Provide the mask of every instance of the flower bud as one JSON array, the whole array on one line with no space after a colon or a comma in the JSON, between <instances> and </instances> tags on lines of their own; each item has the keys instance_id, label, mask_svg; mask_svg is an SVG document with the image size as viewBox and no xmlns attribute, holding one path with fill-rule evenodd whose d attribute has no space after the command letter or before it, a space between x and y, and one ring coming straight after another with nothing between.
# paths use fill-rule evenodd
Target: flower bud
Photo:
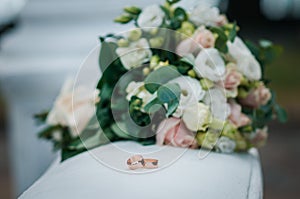
<instances>
[{"instance_id":1,"label":"flower bud","mask_svg":"<svg viewBox=\"0 0 300 199\"><path fill-rule=\"evenodd\" d=\"M187 74L191 77L194 78L196 77L196 72L192 69L190 70L189 70Z\"/></svg>"},{"instance_id":2,"label":"flower bud","mask_svg":"<svg viewBox=\"0 0 300 199\"><path fill-rule=\"evenodd\" d=\"M152 56L150 62L150 68L152 69L156 67L159 63L160 59L159 56L155 55L156 56Z\"/></svg>"},{"instance_id":3,"label":"flower bud","mask_svg":"<svg viewBox=\"0 0 300 199\"><path fill-rule=\"evenodd\" d=\"M204 90L208 90L214 86L214 83L210 80L206 78L204 78L200 80L200 83L202 87Z\"/></svg>"},{"instance_id":4,"label":"flower bud","mask_svg":"<svg viewBox=\"0 0 300 199\"><path fill-rule=\"evenodd\" d=\"M123 39L119 39L117 43L119 47L127 47L129 44L128 40L121 38Z\"/></svg>"},{"instance_id":5,"label":"flower bud","mask_svg":"<svg viewBox=\"0 0 300 199\"><path fill-rule=\"evenodd\" d=\"M124 14L114 19L114 22L125 24L129 22L133 19L132 16Z\"/></svg>"},{"instance_id":6,"label":"flower bud","mask_svg":"<svg viewBox=\"0 0 300 199\"><path fill-rule=\"evenodd\" d=\"M158 48L162 46L164 42L164 41L163 37L153 37L155 38L151 38L149 41L151 47L154 48Z\"/></svg>"},{"instance_id":7,"label":"flower bud","mask_svg":"<svg viewBox=\"0 0 300 199\"><path fill-rule=\"evenodd\" d=\"M150 73L150 69L147 67L143 69L143 73L145 76L149 74Z\"/></svg>"},{"instance_id":8,"label":"flower bud","mask_svg":"<svg viewBox=\"0 0 300 199\"><path fill-rule=\"evenodd\" d=\"M133 6L129 7L125 7L124 10L124 11L130 14L137 15L141 12L141 9L137 7Z\"/></svg>"},{"instance_id":9,"label":"flower bud","mask_svg":"<svg viewBox=\"0 0 300 199\"><path fill-rule=\"evenodd\" d=\"M135 30L131 30L129 34L128 39L132 41L136 41L140 39L142 35L142 33L141 29L133 29Z\"/></svg>"}]
</instances>

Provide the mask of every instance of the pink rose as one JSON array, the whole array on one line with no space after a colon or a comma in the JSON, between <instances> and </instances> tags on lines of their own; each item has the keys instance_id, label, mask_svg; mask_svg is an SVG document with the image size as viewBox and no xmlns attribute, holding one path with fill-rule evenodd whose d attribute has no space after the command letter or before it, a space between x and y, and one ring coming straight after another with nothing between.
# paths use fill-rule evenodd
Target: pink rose
<instances>
[{"instance_id":1,"label":"pink rose","mask_svg":"<svg viewBox=\"0 0 300 199\"><path fill-rule=\"evenodd\" d=\"M227 17L224 15L220 15L218 18L217 23L216 21L217 26L223 26L228 23Z\"/></svg>"},{"instance_id":2,"label":"pink rose","mask_svg":"<svg viewBox=\"0 0 300 199\"><path fill-rule=\"evenodd\" d=\"M231 112L228 119L229 119L230 122L239 128L240 127L250 124L251 122L250 118L246 115L241 112L241 106L238 104L234 102L230 102L229 104Z\"/></svg>"},{"instance_id":3,"label":"pink rose","mask_svg":"<svg viewBox=\"0 0 300 199\"><path fill-rule=\"evenodd\" d=\"M268 129L269 128L265 127L262 129L256 129L255 136L251 139L251 143L256 147L262 147L265 143L268 137Z\"/></svg>"},{"instance_id":4,"label":"pink rose","mask_svg":"<svg viewBox=\"0 0 300 199\"><path fill-rule=\"evenodd\" d=\"M215 38L212 32L206 29L204 28L206 27L201 27L194 33L193 37L185 39L178 45L176 49L176 53L182 56L186 55L187 54L194 53L198 51L202 48L210 48L214 47L215 43Z\"/></svg>"},{"instance_id":5,"label":"pink rose","mask_svg":"<svg viewBox=\"0 0 300 199\"><path fill-rule=\"evenodd\" d=\"M242 79L242 74L235 69L233 68L227 68L226 70L226 74L224 82L224 88L230 90L235 89L239 86Z\"/></svg>"},{"instance_id":6,"label":"pink rose","mask_svg":"<svg viewBox=\"0 0 300 199\"><path fill-rule=\"evenodd\" d=\"M242 98L240 99L240 103L246 106L253 107L253 108L257 108L261 106L261 105L265 105L269 101L271 97L271 93L269 89L265 87L265 85L264 84L260 84L257 88L251 90L248 95L244 98Z\"/></svg>"},{"instance_id":7,"label":"pink rose","mask_svg":"<svg viewBox=\"0 0 300 199\"><path fill-rule=\"evenodd\" d=\"M166 119L161 122L158 128L156 138L156 143L159 145L167 144L168 145L179 147L183 147L188 148L186 147L193 148L197 148L198 146L197 142L196 142L194 133L188 129L187 128L181 119L180 119L172 117L167 119Z\"/></svg>"}]
</instances>

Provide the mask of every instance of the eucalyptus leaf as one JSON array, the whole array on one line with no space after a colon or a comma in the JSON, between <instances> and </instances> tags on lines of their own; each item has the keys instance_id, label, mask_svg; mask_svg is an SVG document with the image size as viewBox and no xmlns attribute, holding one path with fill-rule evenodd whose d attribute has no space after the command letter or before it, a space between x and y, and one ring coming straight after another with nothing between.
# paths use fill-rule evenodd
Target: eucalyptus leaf
<instances>
[{"instance_id":1,"label":"eucalyptus leaf","mask_svg":"<svg viewBox=\"0 0 300 199\"><path fill-rule=\"evenodd\" d=\"M236 22L234 22L233 26L234 27L230 30L229 35L228 37L231 42L234 42L234 40L237 34L236 26Z\"/></svg>"},{"instance_id":2,"label":"eucalyptus leaf","mask_svg":"<svg viewBox=\"0 0 300 199\"><path fill-rule=\"evenodd\" d=\"M154 99L144 106L144 110L149 113L153 113L157 111L161 108L161 103L159 99L157 98Z\"/></svg>"},{"instance_id":3,"label":"eucalyptus leaf","mask_svg":"<svg viewBox=\"0 0 300 199\"><path fill-rule=\"evenodd\" d=\"M113 61L117 59L117 55L115 51L117 47L117 45L116 43L103 41L101 44L101 49L99 59L99 63L101 71L104 72L109 65L112 64Z\"/></svg>"},{"instance_id":4,"label":"eucalyptus leaf","mask_svg":"<svg viewBox=\"0 0 300 199\"><path fill-rule=\"evenodd\" d=\"M176 67L172 66L164 66L156 70L149 74L145 80L145 88L152 94L157 91L158 88L162 85L163 85L169 81L180 76L181 74L177 71Z\"/></svg>"},{"instance_id":5,"label":"eucalyptus leaf","mask_svg":"<svg viewBox=\"0 0 300 199\"><path fill-rule=\"evenodd\" d=\"M287 122L288 116L287 117L287 112L281 107L280 107L277 103L274 107L279 121L283 123Z\"/></svg>"},{"instance_id":6,"label":"eucalyptus leaf","mask_svg":"<svg viewBox=\"0 0 300 199\"><path fill-rule=\"evenodd\" d=\"M169 83L162 86L157 90L157 94L159 101L161 101L163 103L168 103L172 101L179 101L180 97L181 90L178 84L173 83Z\"/></svg>"},{"instance_id":7,"label":"eucalyptus leaf","mask_svg":"<svg viewBox=\"0 0 300 199\"><path fill-rule=\"evenodd\" d=\"M162 86L157 90L157 95L159 100L163 105L163 103L167 103L168 107L166 115L168 117L175 112L179 104L180 98L181 90L178 84L169 83Z\"/></svg>"}]
</instances>

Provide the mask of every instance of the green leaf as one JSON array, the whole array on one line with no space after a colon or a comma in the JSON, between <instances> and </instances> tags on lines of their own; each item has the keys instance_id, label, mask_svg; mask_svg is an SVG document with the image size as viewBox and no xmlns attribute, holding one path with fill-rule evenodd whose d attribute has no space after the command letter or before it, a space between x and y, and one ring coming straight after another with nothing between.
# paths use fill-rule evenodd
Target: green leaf
<instances>
[{"instance_id":1,"label":"green leaf","mask_svg":"<svg viewBox=\"0 0 300 199\"><path fill-rule=\"evenodd\" d=\"M115 51L116 51L117 45L116 43L103 41L101 44L101 49L99 59L99 63L101 71L104 72L107 68L110 65L116 60L118 56L117 55Z\"/></svg>"},{"instance_id":2,"label":"green leaf","mask_svg":"<svg viewBox=\"0 0 300 199\"><path fill-rule=\"evenodd\" d=\"M180 86L177 84L169 83L160 87L157 91L157 95L159 100L162 104L167 103L168 107L168 109L166 115L168 117L175 112L179 104L181 91Z\"/></svg>"},{"instance_id":3,"label":"green leaf","mask_svg":"<svg viewBox=\"0 0 300 199\"><path fill-rule=\"evenodd\" d=\"M236 28L236 22L234 22L233 26L234 27L230 30L229 35L228 37L231 42L234 42L234 40L236 36L237 33Z\"/></svg>"},{"instance_id":4,"label":"green leaf","mask_svg":"<svg viewBox=\"0 0 300 199\"><path fill-rule=\"evenodd\" d=\"M145 80L145 87L149 92L153 94L161 85L163 85L169 81L180 76L181 75L174 66L164 66L150 73Z\"/></svg>"},{"instance_id":5,"label":"green leaf","mask_svg":"<svg viewBox=\"0 0 300 199\"><path fill-rule=\"evenodd\" d=\"M189 55L186 55L179 60L182 62L188 64L191 66L194 66L195 62L195 57L191 54L187 54Z\"/></svg>"},{"instance_id":6,"label":"green leaf","mask_svg":"<svg viewBox=\"0 0 300 199\"><path fill-rule=\"evenodd\" d=\"M169 10L165 7L164 6L160 6L160 7L165 14L166 18L169 19L171 18L171 14Z\"/></svg>"},{"instance_id":7,"label":"green leaf","mask_svg":"<svg viewBox=\"0 0 300 199\"><path fill-rule=\"evenodd\" d=\"M184 9L180 7L177 7L174 12L174 15L175 19L181 22L185 21L189 18L188 17Z\"/></svg>"},{"instance_id":8,"label":"green leaf","mask_svg":"<svg viewBox=\"0 0 300 199\"><path fill-rule=\"evenodd\" d=\"M275 110L275 111L277 115L279 121L283 123L287 122L288 116L287 117L287 112L281 107L277 104L274 106Z\"/></svg>"},{"instance_id":9,"label":"green leaf","mask_svg":"<svg viewBox=\"0 0 300 199\"><path fill-rule=\"evenodd\" d=\"M172 5L173 4L177 3L181 0L167 0L168 3Z\"/></svg>"},{"instance_id":10,"label":"green leaf","mask_svg":"<svg viewBox=\"0 0 300 199\"><path fill-rule=\"evenodd\" d=\"M147 104L145 105L144 110L148 113L153 113L157 111L161 108L161 103L159 99L157 98L154 99Z\"/></svg>"},{"instance_id":11,"label":"green leaf","mask_svg":"<svg viewBox=\"0 0 300 199\"><path fill-rule=\"evenodd\" d=\"M215 45L216 48L221 52L226 54L228 51L227 42L227 38L225 41L222 37L218 37L216 40Z\"/></svg>"},{"instance_id":12,"label":"green leaf","mask_svg":"<svg viewBox=\"0 0 300 199\"><path fill-rule=\"evenodd\" d=\"M164 103L168 103L175 100L179 101L181 90L179 85L174 83L169 83L160 87L157 91L157 96L160 102Z\"/></svg>"},{"instance_id":13,"label":"green leaf","mask_svg":"<svg viewBox=\"0 0 300 199\"><path fill-rule=\"evenodd\" d=\"M125 129L126 131L126 127L125 123L118 122L118 123L119 124L115 123L111 126L111 128L116 134L118 136L121 138L127 139L131 139L132 137L122 130Z\"/></svg>"},{"instance_id":14,"label":"green leaf","mask_svg":"<svg viewBox=\"0 0 300 199\"><path fill-rule=\"evenodd\" d=\"M223 53L227 53L228 51L227 43L228 39L227 35L226 35L224 30L218 27L211 27L210 29L212 32L217 34L218 36L215 43L215 47L221 52Z\"/></svg>"},{"instance_id":15,"label":"green leaf","mask_svg":"<svg viewBox=\"0 0 300 199\"><path fill-rule=\"evenodd\" d=\"M48 126L38 133L38 137L41 138L48 139L52 139L52 136L53 132L63 129L62 128L60 125L55 125L53 126Z\"/></svg>"}]
</instances>

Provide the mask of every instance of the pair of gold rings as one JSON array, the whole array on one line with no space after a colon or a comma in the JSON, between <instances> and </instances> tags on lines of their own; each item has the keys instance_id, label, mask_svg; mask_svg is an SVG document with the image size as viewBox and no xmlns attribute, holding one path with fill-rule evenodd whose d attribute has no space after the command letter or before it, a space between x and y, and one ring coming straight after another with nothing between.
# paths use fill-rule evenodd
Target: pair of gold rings
<instances>
[{"instance_id":1,"label":"pair of gold rings","mask_svg":"<svg viewBox=\"0 0 300 199\"><path fill-rule=\"evenodd\" d=\"M141 168L152 169L158 168L158 160L156 159L144 159L143 156L139 155L134 155L127 160L127 164L129 169L133 170Z\"/></svg>"}]
</instances>

